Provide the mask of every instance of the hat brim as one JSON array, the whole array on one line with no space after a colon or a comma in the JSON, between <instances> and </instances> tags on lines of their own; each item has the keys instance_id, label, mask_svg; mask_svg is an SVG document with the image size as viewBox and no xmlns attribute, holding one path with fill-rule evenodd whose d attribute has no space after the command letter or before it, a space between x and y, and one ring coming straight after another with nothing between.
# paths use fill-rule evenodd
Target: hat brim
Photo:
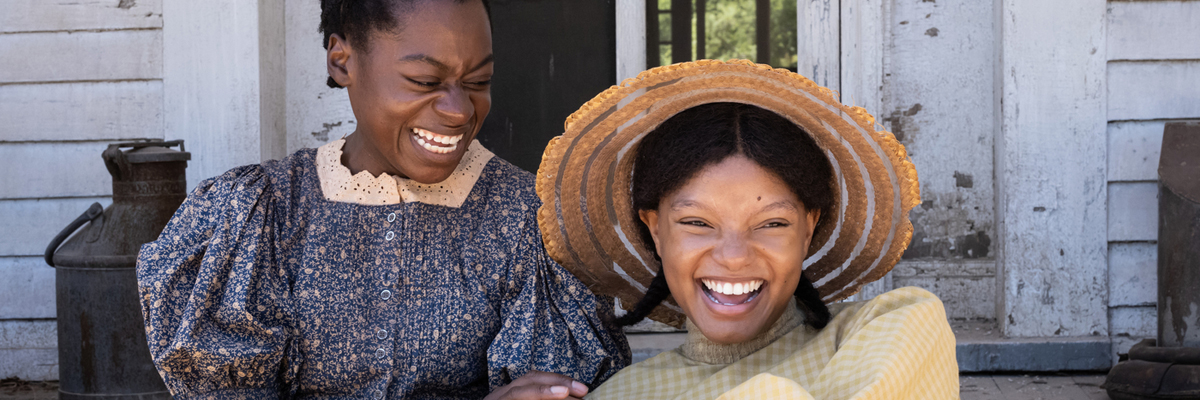
<instances>
[{"instance_id":1,"label":"hat brim","mask_svg":"<svg viewBox=\"0 0 1200 400\"><path fill-rule=\"evenodd\" d=\"M875 119L860 107L848 107L835 100L834 93L793 72L743 60L720 61L704 60L654 68L611 88L586 103L566 120L564 134L550 141L537 174L537 191L543 203L538 218L547 252L597 294L614 296L628 309L642 297L660 267L640 239L637 224L641 224L631 206L630 181L638 144L643 136L676 113L702 104L728 102L751 104L780 114L807 131L825 152L833 167L836 198L832 212L816 230L804 269L826 302L838 301L856 293L865 284L883 277L897 262L913 235L907 213L920 202L917 174L904 149L891 133L876 129ZM678 327L683 326L683 311L669 298L648 317Z\"/></svg>"}]
</instances>

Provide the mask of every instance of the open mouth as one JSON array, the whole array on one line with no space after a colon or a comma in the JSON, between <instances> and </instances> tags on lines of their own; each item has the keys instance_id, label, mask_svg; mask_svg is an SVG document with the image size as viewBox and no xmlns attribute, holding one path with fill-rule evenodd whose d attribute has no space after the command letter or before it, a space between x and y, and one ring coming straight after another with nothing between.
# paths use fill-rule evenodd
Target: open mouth
<instances>
[{"instance_id":1,"label":"open mouth","mask_svg":"<svg viewBox=\"0 0 1200 400\"><path fill-rule=\"evenodd\" d=\"M421 128L413 128L412 130L416 138L417 143L426 150L438 154L445 154L455 151L464 135L451 136L438 134Z\"/></svg>"},{"instance_id":2,"label":"open mouth","mask_svg":"<svg viewBox=\"0 0 1200 400\"><path fill-rule=\"evenodd\" d=\"M748 303L752 301L760 294L765 281L761 280L753 280L741 282L729 282L712 279L700 279L704 287L703 292L709 300L717 304L727 306L734 306Z\"/></svg>"}]
</instances>

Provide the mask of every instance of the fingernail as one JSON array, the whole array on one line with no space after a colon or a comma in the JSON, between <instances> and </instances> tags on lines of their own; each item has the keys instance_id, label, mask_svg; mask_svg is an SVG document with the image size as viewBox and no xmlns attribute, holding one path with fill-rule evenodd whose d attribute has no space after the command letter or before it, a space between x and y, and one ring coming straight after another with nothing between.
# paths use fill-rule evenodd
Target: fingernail
<instances>
[{"instance_id":1,"label":"fingernail","mask_svg":"<svg viewBox=\"0 0 1200 400\"><path fill-rule=\"evenodd\" d=\"M572 385L573 389L580 392L586 392L588 391L588 387L584 384L573 380Z\"/></svg>"},{"instance_id":2,"label":"fingernail","mask_svg":"<svg viewBox=\"0 0 1200 400\"><path fill-rule=\"evenodd\" d=\"M551 393L552 393L556 395L563 395L568 393L568 388L567 388L563 386L552 386L550 389Z\"/></svg>"}]
</instances>

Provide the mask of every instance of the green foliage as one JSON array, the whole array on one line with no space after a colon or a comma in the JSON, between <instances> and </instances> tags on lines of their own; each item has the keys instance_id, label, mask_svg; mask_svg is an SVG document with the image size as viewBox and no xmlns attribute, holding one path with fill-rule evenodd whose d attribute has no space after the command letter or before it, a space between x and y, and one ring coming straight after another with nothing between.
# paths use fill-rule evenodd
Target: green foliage
<instances>
[{"instance_id":1,"label":"green foliage","mask_svg":"<svg viewBox=\"0 0 1200 400\"><path fill-rule=\"evenodd\" d=\"M755 0L708 0L706 4L706 27L705 58L726 60L737 58L753 60L757 61ZM797 39L796 0L771 0L770 24L771 58L769 64L776 67L795 69L797 62L796 47ZM670 17L663 13L660 17L660 38L664 41L670 41ZM659 46L662 64L668 64L672 60L670 45ZM660 0L660 9L667 9L671 6L669 0ZM692 48L697 44L694 32L695 18L692 18L693 29Z\"/></svg>"}]
</instances>

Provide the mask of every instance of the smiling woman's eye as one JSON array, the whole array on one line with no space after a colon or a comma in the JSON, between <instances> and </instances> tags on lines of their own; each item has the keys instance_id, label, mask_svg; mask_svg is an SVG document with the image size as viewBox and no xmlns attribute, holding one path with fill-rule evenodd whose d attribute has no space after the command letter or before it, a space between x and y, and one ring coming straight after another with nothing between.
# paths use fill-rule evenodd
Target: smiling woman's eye
<instances>
[{"instance_id":1,"label":"smiling woman's eye","mask_svg":"<svg viewBox=\"0 0 1200 400\"><path fill-rule=\"evenodd\" d=\"M466 82L467 85L479 88L486 87L490 85L491 84L491 80L482 80L480 81L474 81Z\"/></svg>"},{"instance_id":2,"label":"smiling woman's eye","mask_svg":"<svg viewBox=\"0 0 1200 400\"><path fill-rule=\"evenodd\" d=\"M763 227L765 228L786 227L791 225L786 222L778 221L773 221L771 222L765 223Z\"/></svg>"},{"instance_id":3,"label":"smiling woman's eye","mask_svg":"<svg viewBox=\"0 0 1200 400\"><path fill-rule=\"evenodd\" d=\"M430 87L430 88L439 86L441 82L433 81L427 81L409 78L406 78L411 82L420 86L425 87Z\"/></svg>"},{"instance_id":4,"label":"smiling woman's eye","mask_svg":"<svg viewBox=\"0 0 1200 400\"><path fill-rule=\"evenodd\" d=\"M678 222L681 224L689 226L702 227L708 227L709 225L703 221L697 220L685 220Z\"/></svg>"}]
</instances>

